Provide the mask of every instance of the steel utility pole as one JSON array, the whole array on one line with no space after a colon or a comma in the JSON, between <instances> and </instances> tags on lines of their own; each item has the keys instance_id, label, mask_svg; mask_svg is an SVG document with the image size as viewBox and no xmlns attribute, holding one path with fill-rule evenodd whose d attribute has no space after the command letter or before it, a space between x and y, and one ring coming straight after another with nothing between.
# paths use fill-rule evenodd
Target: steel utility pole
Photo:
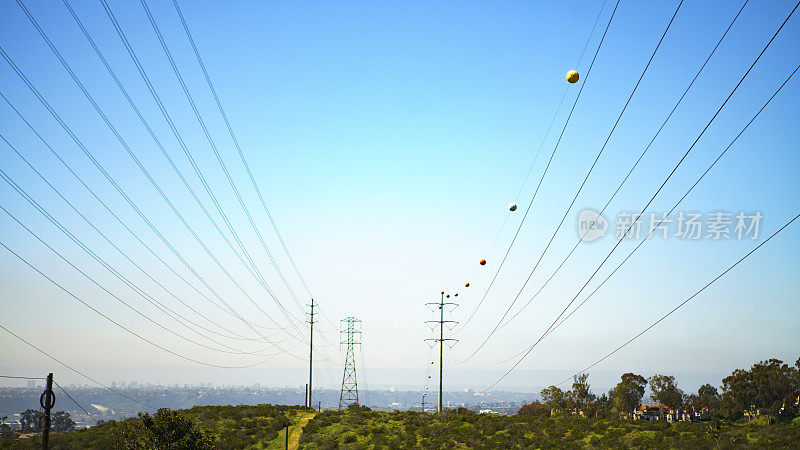
<instances>
[{"instance_id":1,"label":"steel utility pole","mask_svg":"<svg viewBox=\"0 0 800 450\"><path fill-rule=\"evenodd\" d=\"M309 321L310 327L309 355L309 374L308 389L307 402L306 407L312 408L313 403L312 402L313 387L312 383L313 371L313 326L315 322L314 319L315 312L314 314L315 303L312 297L310 307L310 317Z\"/></svg>"},{"instance_id":2,"label":"steel utility pole","mask_svg":"<svg viewBox=\"0 0 800 450\"><path fill-rule=\"evenodd\" d=\"M345 329L339 332L345 334L345 340L340 342L341 345L347 345L343 378L339 402L339 409L346 405L359 404L356 372L355 351L355 346L361 344L360 338L361 334L360 325L362 321L353 317L349 317L341 321L346 323Z\"/></svg>"},{"instance_id":3,"label":"steel utility pole","mask_svg":"<svg viewBox=\"0 0 800 450\"><path fill-rule=\"evenodd\" d=\"M426 395L424 392L422 395L422 411L424 414L425 410L425 403Z\"/></svg>"},{"instance_id":4,"label":"steel utility pole","mask_svg":"<svg viewBox=\"0 0 800 450\"><path fill-rule=\"evenodd\" d=\"M445 341L450 341L457 342L457 339L448 338L444 338L444 328L445 324L457 324L458 322L444 319L444 309L446 305L450 306L457 307L458 303L449 302L445 302L445 292L442 290L440 302L430 302L425 305L436 305L439 310L440 316L439 320L426 321L426 323L431 323L438 324L440 333L439 339L425 339L428 341L439 342L439 382L438 397L437 412L442 412L443 408L442 402L443 390L443 349ZM449 299L450 295L448 293L447 298Z\"/></svg>"}]
</instances>

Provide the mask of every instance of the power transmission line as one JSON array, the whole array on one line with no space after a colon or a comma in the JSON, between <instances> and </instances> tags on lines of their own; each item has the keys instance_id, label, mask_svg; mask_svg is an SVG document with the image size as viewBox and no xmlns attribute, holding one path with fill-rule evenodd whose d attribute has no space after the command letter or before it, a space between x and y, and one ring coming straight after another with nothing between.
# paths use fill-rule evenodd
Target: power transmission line
<instances>
[{"instance_id":1,"label":"power transmission line","mask_svg":"<svg viewBox=\"0 0 800 450\"><path fill-rule=\"evenodd\" d=\"M53 382L75 405L85 413L93 420L94 420L97 425L99 425L99 423L95 417L90 413L73 398L64 388L60 386L57 382L53 381Z\"/></svg>"},{"instance_id":2,"label":"power transmission line","mask_svg":"<svg viewBox=\"0 0 800 450\"><path fill-rule=\"evenodd\" d=\"M674 211L720 160L763 111L767 106L777 95L781 90L800 69L799 64L790 75L762 106L745 126L707 168L664 217L653 227L648 234L620 263L589 295L554 327L549 334L551 333L568 319L600 289L627 261L643 244Z\"/></svg>"},{"instance_id":3,"label":"power transmission line","mask_svg":"<svg viewBox=\"0 0 800 450\"><path fill-rule=\"evenodd\" d=\"M229 339L257 341L257 339L245 338L229 330L202 313L177 296L170 290L157 280L139 264L132 260L128 254L122 250L104 233L79 210L74 204L64 197L64 195L44 177L42 173L38 170L20 153L18 149L11 144L1 133L0 138L22 159L31 170L35 173L77 214L93 229L121 255L152 281L160 287L171 296L190 310L207 321L226 331L232 335L223 334L205 327L192 321L184 317L184 319L209 332Z\"/></svg>"},{"instance_id":4,"label":"power transmission line","mask_svg":"<svg viewBox=\"0 0 800 450\"><path fill-rule=\"evenodd\" d=\"M235 134L225 112L203 61L177 1L178 0L172 0L197 60L200 66L216 104L224 121L253 187L278 239L294 270L309 297L313 296L286 244L266 204L265 200L249 166Z\"/></svg>"},{"instance_id":5,"label":"power transmission line","mask_svg":"<svg viewBox=\"0 0 800 450\"><path fill-rule=\"evenodd\" d=\"M21 0L16 0L19 5L40 35L76 84L115 137L165 202L198 243L226 275L260 312L272 320L270 316L250 297L219 261L166 195L163 190L153 178L116 129L63 57L27 9ZM14 68L21 77L23 76L14 64ZM91 161L95 162L93 156ZM293 319L287 317L290 321Z\"/></svg>"},{"instance_id":6,"label":"power transmission line","mask_svg":"<svg viewBox=\"0 0 800 450\"><path fill-rule=\"evenodd\" d=\"M43 380L46 378L42 377L30 377L18 376L0 375L0 378L14 379L35 380Z\"/></svg>"},{"instance_id":7,"label":"power transmission line","mask_svg":"<svg viewBox=\"0 0 800 450\"><path fill-rule=\"evenodd\" d=\"M263 276L241 240L202 174L184 141L158 96L126 39L109 8L107 11L125 46L140 72L177 140L181 146L223 221L249 263L245 263L239 253L232 245L202 204L175 165L171 158L157 139L149 126L143 118L113 71L82 24L69 3L65 0L65 4L76 22L111 75L142 122L156 142L174 170L184 184L190 191L195 200L212 223L217 231L239 260L267 293L274 299L283 312L283 307L272 292ZM284 312L291 324L297 320ZM299 339L303 340L301 333ZM295 330L299 332L295 325Z\"/></svg>"},{"instance_id":8,"label":"power transmission line","mask_svg":"<svg viewBox=\"0 0 800 450\"><path fill-rule=\"evenodd\" d=\"M536 197L562 139L588 79L614 17L621 0L617 0L594 55L580 88L571 108L560 134L538 183L535 191L519 225L491 281L479 302L460 329L463 330L472 320L480 307L486 299L512 249L524 223L529 214Z\"/></svg>"},{"instance_id":9,"label":"power transmission line","mask_svg":"<svg viewBox=\"0 0 800 450\"><path fill-rule=\"evenodd\" d=\"M219 235L250 274L266 289L268 288L261 274L253 271L258 270L249 255L246 255L251 264L246 263L238 251L233 245L189 184L185 177L176 164L139 110L100 50L67 0L64 0L65 5L86 38L135 113L175 172L192 197L212 224ZM199 172L199 168L191 159L193 167L197 170L202 182L224 222L242 250L246 253L246 247L239 239L238 235L211 191L208 184ZM173 131L181 144L184 142L174 127Z\"/></svg>"},{"instance_id":10,"label":"power transmission line","mask_svg":"<svg viewBox=\"0 0 800 450\"><path fill-rule=\"evenodd\" d=\"M541 140L517 193L514 198L515 202L518 201L530 176L553 126L554 125L571 85L567 84L564 89L560 100L555 110L544 135ZM592 28L590 32L587 36L585 44L578 60L574 68L579 69L584 56L604 10L608 0L604 0L598 12ZM486 252L483 253L488 256L494 248L500 237L512 213L507 211L505 217ZM471 278L474 279L478 269L475 269ZM462 331L457 329L456 332Z\"/></svg>"},{"instance_id":11,"label":"power transmission line","mask_svg":"<svg viewBox=\"0 0 800 450\"><path fill-rule=\"evenodd\" d=\"M692 185L654 227L650 231L647 236L634 247L628 254L606 278L598 284L591 293L568 314L561 319L546 335L550 335L567 320L591 298L630 258L649 238L658 228L688 196L693 190L705 177L749 127L790 80L800 69L800 64L794 70L767 100L750 120L734 138L720 153L716 158L705 170ZM525 350L523 351L499 363L504 363L516 358L523 354Z\"/></svg>"},{"instance_id":12,"label":"power transmission line","mask_svg":"<svg viewBox=\"0 0 800 450\"><path fill-rule=\"evenodd\" d=\"M680 0L674 12L662 34L658 42L621 110L606 138L572 200L566 209L560 221L555 229L525 281L508 307L493 329L486 337L476 350L461 363L468 361L478 353L487 343L499 328L519 298L541 262L561 228L594 169L608 143L621 120L631 101L641 83L674 21L684 1Z\"/></svg>"},{"instance_id":13,"label":"power transmission line","mask_svg":"<svg viewBox=\"0 0 800 450\"><path fill-rule=\"evenodd\" d=\"M0 328L7 332L22 342L75 373L92 382L102 387L111 392L121 396L136 403L144 406L153 410L157 409L157 408L144 402L133 398L124 393L112 388L111 388L78 370L56 358L30 342L27 340L16 334L1 324L0 323Z\"/></svg>"},{"instance_id":14,"label":"power transmission line","mask_svg":"<svg viewBox=\"0 0 800 450\"><path fill-rule=\"evenodd\" d=\"M195 275L204 285L208 289L238 317L237 312L205 282L171 244L116 182L97 160L83 143L49 104L7 54L0 45L0 53L36 97L61 126L107 180L123 198L126 202L159 238ZM197 240L215 263L244 296L274 324L280 329L284 329L276 321L263 310L232 276L229 272L198 237ZM244 321L251 329L266 340L267 338L252 326L249 322Z\"/></svg>"},{"instance_id":15,"label":"power transmission line","mask_svg":"<svg viewBox=\"0 0 800 450\"><path fill-rule=\"evenodd\" d=\"M190 321L167 306L155 299L133 283L94 252L51 215L13 181L1 168L0 176L33 207L73 242L102 266L149 303L191 331L210 341L229 349L229 351L219 349L202 344L177 333L138 311L102 286L72 263L1 205L0 208L19 225L71 266L99 287L114 297L126 306L149 321L172 334L195 344L211 350L227 353L261 355L261 351L257 352L243 352L202 334L180 321L177 316L197 326L194 322Z\"/></svg>"},{"instance_id":16,"label":"power transmission line","mask_svg":"<svg viewBox=\"0 0 800 450\"><path fill-rule=\"evenodd\" d=\"M162 258L131 229L126 222L119 217L75 171L43 137L1 91L0 95L31 131L53 155L96 201L140 244L172 273L198 294L220 310L238 319L263 339L268 340L268 338L255 329L257 325L245 319L223 299L168 241L161 236L159 232L152 227L151 228L166 246L221 304L225 305L227 309L212 300L203 292L187 280Z\"/></svg>"},{"instance_id":17,"label":"power transmission line","mask_svg":"<svg viewBox=\"0 0 800 450\"><path fill-rule=\"evenodd\" d=\"M224 161L221 156L217 147L197 107L158 27L146 2L143 0L141 2L150 23L153 28L162 47L190 105L213 152L215 157L236 197L238 202L257 237L262 247L284 283L300 309L301 309L299 302L284 277L266 244L247 207ZM289 321L291 325L299 335L302 335L294 320L285 309L278 299L272 294L273 299Z\"/></svg>"},{"instance_id":18,"label":"power transmission line","mask_svg":"<svg viewBox=\"0 0 800 450\"><path fill-rule=\"evenodd\" d=\"M631 229L637 222L639 218L660 192L679 167L725 106L769 47L791 17L800 5L799 0L794 7L781 24L750 66L699 134L650 199L639 214L624 233L589 278L547 329L527 350L523 355L502 377L492 384L492 388L514 370L530 353L555 325L558 321L587 286L624 239Z\"/></svg>"},{"instance_id":19,"label":"power transmission line","mask_svg":"<svg viewBox=\"0 0 800 450\"><path fill-rule=\"evenodd\" d=\"M634 163L604 206L597 215L601 216L605 211L624 185L662 131L705 68L708 63L736 21L747 4L749 0L745 0L734 17L693 78L647 145ZM543 284L526 303L503 324L498 328L503 328L516 318L543 290L560 270L578 247L589 230L587 229L578 239L573 247L548 278Z\"/></svg>"},{"instance_id":20,"label":"power transmission line","mask_svg":"<svg viewBox=\"0 0 800 450\"><path fill-rule=\"evenodd\" d=\"M262 361L258 363L254 364L239 366L231 366L219 365L194 359L168 349L152 340L126 327L87 303L82 299L72 292L64 287L52 278L43 272L23 257L6 245L4 242L0 241L0 245L26 265L60 289L79 302L96 313L122 329L153 346L173 355L191 362L212 367L228 369L234 369L254 367L260 365L270 360Z\"/></svg>"},{"instance_id":21,"label":"power transmission line","mask_svg":"<svg viewBox=\"0 0 800 450\"><path fill-rule=\"evenodd\" d=\"M576 374L584 373L597 365L628 345L667 318L701 293L733 269L786 228L799 218L800 213L793 218L758 245L693 294L643 330L633 337L606 355ZM561 384L573 378L571 376L557 384Z\"/></svg>"}]
</instances>

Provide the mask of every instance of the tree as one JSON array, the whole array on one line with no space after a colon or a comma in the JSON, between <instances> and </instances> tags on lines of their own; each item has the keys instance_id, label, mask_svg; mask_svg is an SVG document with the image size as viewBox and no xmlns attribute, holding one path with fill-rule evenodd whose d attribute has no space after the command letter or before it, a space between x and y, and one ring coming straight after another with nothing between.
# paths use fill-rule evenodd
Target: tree
<instances>
[{"instance_id":1,"label":"tree","mask_svg":"<svg viewBox=\"0 0 800 450\"><path fill-rule=\"evenodd\" d=\"M705 384L698 389L697 400L696 404L692 406L700 408L704 407L712 411L717 411L719 408L719 394L717 388L709 384Z\"/></svg>"},{"instance_id":2,"label":"tree","mask_svg":"<svg viewBox=\"0 0 800 450\"><path fill-rule=\"evenodd\" d=\"M139 414L143 426L149 431L155 448L162 449L184 449L188 450L201 449L212 449L214 445L212 436L199 427L191 420L182 416L177 412L166 408L161 408L152 417L147 413Z\"/></svg>"},{"instance_id":3,"label":"tree","mask_svg":"<svg viewBox=\"0 0 800 450\"><path fill-rule=\"evenodd\" d=\"M683 391L679 389L675 383L675 377L657 374L649 378L651 397L654 402L664 405L671 409L676 409L684 405L684 395Z\"/></svg>"},{"instance_id":4,"label":"tree","mask_svg":"<svg viewBox=\"0 0 800 450\"><path fill-rule=\"evenodd\" d=\"M621 376L621 382L616 385L610 392L610 397L613 408L618 414L630 417L633 410L641 404L641 400L644 394L647 380L640 375L631 373L626 373Z\"/></svg>"},{"instance_id":5,"label":"tree","mask_svg":"<svg viewBox=\"0 0 800 450\"><path fill-rule=\"evenodd\" d=\"M588 382L588 374L575 375L573 378L574 379L572 387L572 397L577 407L585 409L589 407L596 399L596 396L591 392L590 385Z\"/></svg>"},{"instance_id":6,"label":"tree","mask_svg":"<svg viewBox=\"0 0 800 450\"><path fill-rule=\"evenodd\" d=\"M42 425L43 413L37 410L29 409L19 414L22 416L20 417L21 431L24 433L37 432L42 431Z\"/></svg>"},{"instance_id":7,"label":"tree","mask_svg":"<svg viewBox=\"0 0 800 450\"><path fill-rule=\"evenodd\" d=\"M73 430L75 426L75 422L71 418L69 413L64 411L58 411L53 414L52 421L52 427L55 432L65 432Z\"/></svg>"},{"instance_id":8,"label":"tree","mask_svg":"<svg viewBox=\"0 0 800 450\"><path fill-rule=\"evenodd\" d=\"M562 411L567 408L568 404L566 395L561 389L553 385L544 389L540 393L545 404L555 411Z\"/></svg>"},{"instance_id":9,"label":"tree","mask_svg":"<svg viewBox=\"0 0 800 450\"><path fill-rule=\"evenodd\" d=\"M9 416L2 416L0 419L0 439L9 439L13 437L13 431L9 425L4 422Z\"/></svg>"},{"instance_id":10,"label":"tree","mask_svg":"<svg viewBox=\"0 0 800 450\"><path fill-rule=\"evenodd\" d=\"M800 392L800 376L797 368L788 365L777 359L771 359L754 364L750 370L740 369L733 371L731 375L723 379L722 394L720 400L721 410L728 417L734 419L741 417L744 411L763 412L774 416L778 415L784 402L793 402Z\"/></svg>"},{"instance_id":11,"label":"tree","mask_svg":"<svg viewBox=\"0 0 800 450\"><path fill-rule=\"evenodd\" d=\"M544 404L538 401L535 401L527 405L523 405L517 413L519 415L531 416L536 417L549 417L551 414L551 408Z\"/></svg>"}]
</instances>

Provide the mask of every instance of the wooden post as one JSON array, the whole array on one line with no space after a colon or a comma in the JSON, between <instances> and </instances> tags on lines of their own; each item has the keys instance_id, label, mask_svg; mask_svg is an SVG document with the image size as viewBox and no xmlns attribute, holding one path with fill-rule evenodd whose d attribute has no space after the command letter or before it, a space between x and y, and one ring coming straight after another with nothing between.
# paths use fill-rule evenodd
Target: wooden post
<instances>
[{"instance_id":1,"label":"wooden post","mask_svg":"<svg viewBox=\"0 0 800 450\"><path fill-rule=\"evenodd\" d=\"M55 402L55 396L52 389L53 381L53 374L49 373L46 379L46 387L44 392L40 398L40 404L44 411L44 417L43 432L42 439L43 449L46 450L49 448L49 435L51 424L51 410L54 406Z\"/></svg>"}]
</instances>

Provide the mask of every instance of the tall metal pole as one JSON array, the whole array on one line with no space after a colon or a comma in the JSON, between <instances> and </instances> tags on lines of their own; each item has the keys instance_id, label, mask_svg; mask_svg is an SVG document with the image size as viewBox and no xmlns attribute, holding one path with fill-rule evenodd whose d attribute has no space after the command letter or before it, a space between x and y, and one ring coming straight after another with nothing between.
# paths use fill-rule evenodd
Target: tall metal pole
<instances>
[{"instance_id":1,"label":"tall metal pole","mask_svg":"<svg viewBox=\"0 0 800 450\"><path fill-rule=\"evenodd\" d=\"M438 342L440 347L439 355L440 359L439 370L439 383L437 407L437 412L443 412L443 348L445 341L457 341L457 339L447 338L444 337L444 330L445 324L456 323L458 322L444 319L444 310L446 305L458 306L457 303L449 302L445 302L445 293L442 290L441 295L441 299L439 302L431 303L427 303L427 305L435 305L440 309L439 320L426 321L426 323L436 323L440 330L440 335L438 339L426 339L426 341L431 341ZM446 297L449 298L449 293Z\"/></svg>"},{"instance_id":2,"label":"tall metal pole","mask_svg":"<svg viewBox=\"0 0 800 450\"><path fill-rule=\"evenodd\" d=\"M310 321L309 319L310 327L309 356L309 371L308 392L307 405L310 409L313 405L312 401L313 389L312 379L313 375L313 336L314 312L315 303L312 297L310 307Z\"/></svg>"},{"instance_id":3,"label":"tall metal pole","mask_svg":"<svg viewBox=\"0 0 800 450\"><path fill-rule=\"evenodd\" d=\"M439 305L440 313L440 319L439 323L440 333L439 343L440 349L439 382L438 397L438 401L437 412L441 412L443 410L442 405L442 398L443 376L443 353L444 337L443 333L444 329L444 293L442 293L441 298L440 307Z\"/></svg>"}]
</instances>

